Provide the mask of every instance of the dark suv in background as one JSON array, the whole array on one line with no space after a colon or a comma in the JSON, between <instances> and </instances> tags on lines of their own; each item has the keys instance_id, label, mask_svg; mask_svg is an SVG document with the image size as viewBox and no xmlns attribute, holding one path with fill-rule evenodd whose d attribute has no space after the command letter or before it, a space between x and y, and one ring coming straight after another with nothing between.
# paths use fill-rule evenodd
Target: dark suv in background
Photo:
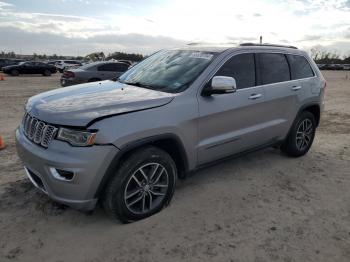
<instances>
[{"instance_id":1,"label":"dark suv in background","mask_svg":"<svg viewBox=\"0 0 350 262\"><path fill-rule=\"evenodd\" d=\"M0 69L1 71L3 67L12 65L16 65L20 63L20 62L24 62L24 60L20 59L0 58Z\"/></svg>"}]
</instances>

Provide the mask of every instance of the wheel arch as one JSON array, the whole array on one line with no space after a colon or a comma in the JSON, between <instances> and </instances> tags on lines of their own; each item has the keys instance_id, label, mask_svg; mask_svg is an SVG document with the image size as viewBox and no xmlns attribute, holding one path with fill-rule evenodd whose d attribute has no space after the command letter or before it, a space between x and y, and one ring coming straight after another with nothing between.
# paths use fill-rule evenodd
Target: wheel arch
<instances>
[{"instance_id":1,"label":"wheel arch","mask_svg":"<svg viewBox=\"0 0 350 262\"><path fill-rule=\"evenodd\" d=\"M300 108L299 113L298 111L297 117L301 113L305 111L311 112L314 116L316 121L316 127L318 127L319 126L321 113L320 105L316 103L309 103L311 104L307 104Z\"/></svg>"},{"instance_id":2,"label":"wheel arch","mask_svg":"<svg viewBox=\"0 0 350 262\"><path fill-rule=\"evenodd\" d=\"M188 162L188 158L184 147L179 137L173 134L164 134L145 138L129 143L122 147L118 153L111 162L99 185L97 190L95 194L95 197L99 198L103 192L108 182L114 174L115 170L119 166L122 161L131 155L134 151L147 146L154 146L159 148L167 152L171 156L175 163L178 170L178 178L185 178L187 173L189 172Z\"/></svg>"},{"instance_id":3,"label":"wheel arch","mask_svg":"<svg viewBox=\"0 0 350 262\"><path fill-rule=\"evenodd\" d=\"M316 126L317 128L320 122L321 110L321 109L319 104L315 102L313 103L307 103L300 107L291 125L285 138L287 138L289 135L293 126L297 120L299 115L303 112L306 111L310 112L315 116L316 122Z\"/></svg>"}]
</instances>

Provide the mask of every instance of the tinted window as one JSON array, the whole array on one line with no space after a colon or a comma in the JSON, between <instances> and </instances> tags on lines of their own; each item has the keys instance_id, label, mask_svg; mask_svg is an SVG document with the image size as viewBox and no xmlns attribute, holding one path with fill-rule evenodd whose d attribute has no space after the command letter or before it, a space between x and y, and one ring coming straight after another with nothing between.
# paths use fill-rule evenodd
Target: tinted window
<instances>
[{"instance_id":1,"label":"tinted window","mask_svg":"<svg viewBox=\"0 0 350 262\"><path fill-rule=\"evenodd\" d=\"M121 72L125 72L127 70L128 66L122 63L107 63L109 64L105 64L98 67L98 71L106 71Z\"/></svg>"},{"instance_id":2,"label":"tinted window","mask_svg":"<svg viewBox=\"0 0 350 262\"><path fill-rule=\"evenodd\" d=\"M124 72L128 70L129 67L130 66L124 63L116 63L116 67L118 72Z\"/></svg>"},{"instance_id":3,"label":"tinted window","mask_svg":"<svg viewBox=\"0 0 350 262\"><path fill-rule=\"evenodd\" d=\"M291 68L291 73L292 79L299 79L306 78L314 76L313 70L312 69L309 63L306 59L305 57L297 55L287 55Z\"/></svg>"},{"instance_id":4,"label":"tinted window","mask_svg":"<svg viewBox=\"0 0 350 262\"><path fill-rule=\"evenodd\" d=\"M224 64L219 70L216 74L216 76L227 76L234 77L236 81L237 87L238 89L250 87L255 86L255 69L254 54L240 54L233 57Z\"/></svg>"},{"instance_id":5,"label":"tinted window","mask_svg":"<svg viewBox=\"0 0 350 262\"><path fill-rule=\"evenodd\" d=\"M289 67L288 63L284 54L277 54L261 53L256 55L258 55L258 63L260 79L260 84L268 84L286 81L290 80L290 76Z\"/></svg>"},{"instance_id":6,"label":"tinted window","mask_svg":"<svg viewBox=\"0 0 350 262\"><path fill-rule=\"evenodd\" d=\"M103 64L105 65L98 66L97 70L98 68L98 71L116 71L114 70L113 70L113 66L110 65L112 64Z\"/></svg>"}]
</instances>

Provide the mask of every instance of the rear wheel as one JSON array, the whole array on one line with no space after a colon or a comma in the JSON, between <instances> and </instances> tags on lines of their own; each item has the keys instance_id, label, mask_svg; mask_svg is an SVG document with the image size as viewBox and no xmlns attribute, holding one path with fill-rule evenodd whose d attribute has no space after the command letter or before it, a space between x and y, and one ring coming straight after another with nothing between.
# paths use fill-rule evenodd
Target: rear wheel
<instances>
[{"instance_id":1,"label":"rear wheel","mask_svg":"<svg viewBox=\"0 0 350 262\"><path fill-rule=\"evenodd\" d=\"M15 69L11 71L11 75L14 76L18 76L19 75L19 71Z\"/></svg>"},{"instance_id":2,"label":"rear wheel","mask_svg":"<svg viewBox=\"0 0 350 262\"><path fill-rule=\"evenodd\" d=\"M176 166L169 154L159 148L153 147L146 147L138 150L133 153L126 159L122 163L116 171L114 176L105 189L103 203L105 209L113 218L117 218L125 223L142 219L150 216L158 212L170 202L174 192L177 176Z\"/></svg>"},{"instance_id":3,"label":"rear wheel","mask_svg":"<svg viewBox=\"0 0 350 262\"><path fill-rule=\"evenodd\" d=\"M313 142L315 134L316 128L316 121L314 115L308 111L304 111L298 116L291 129L287 138L283 144L281 150L290 156L297 157L305 155L309 150Z\"/></svg>"}]
</instances>

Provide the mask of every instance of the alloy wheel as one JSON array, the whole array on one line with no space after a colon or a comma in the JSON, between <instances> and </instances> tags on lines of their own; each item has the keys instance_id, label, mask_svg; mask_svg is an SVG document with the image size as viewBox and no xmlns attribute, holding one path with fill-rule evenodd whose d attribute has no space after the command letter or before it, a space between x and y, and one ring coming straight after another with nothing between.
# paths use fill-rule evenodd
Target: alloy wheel
<instances>
[{"instance_id":1,"label":"alloy wheel","mask_svg":"<svg viewBox=\"0 0 350 262\"><path fill-rule=\"evenodd\" d=\"M302 151L306 149L310 144L312 139L313 129L313 125L310 119L304 119L299 125L297 130L296 137L296 145L298 149L298 150Z\"/></svg>"},{"instance_id":2,"label":"alloy wheel","mask_svg":"<svg viewBox=\"0 0 350 262\"><path fill-rule=\"evenodd\" d=\"M130 177L126 184L124 195L124 201L126 206L129 211L135 214L144 214L149 212L156 208L161 204L165 197L169 184L169 179L167 171L164 166L158 163L149 163L142 166L135 171Z\"/></svg>"}]
</instances>

